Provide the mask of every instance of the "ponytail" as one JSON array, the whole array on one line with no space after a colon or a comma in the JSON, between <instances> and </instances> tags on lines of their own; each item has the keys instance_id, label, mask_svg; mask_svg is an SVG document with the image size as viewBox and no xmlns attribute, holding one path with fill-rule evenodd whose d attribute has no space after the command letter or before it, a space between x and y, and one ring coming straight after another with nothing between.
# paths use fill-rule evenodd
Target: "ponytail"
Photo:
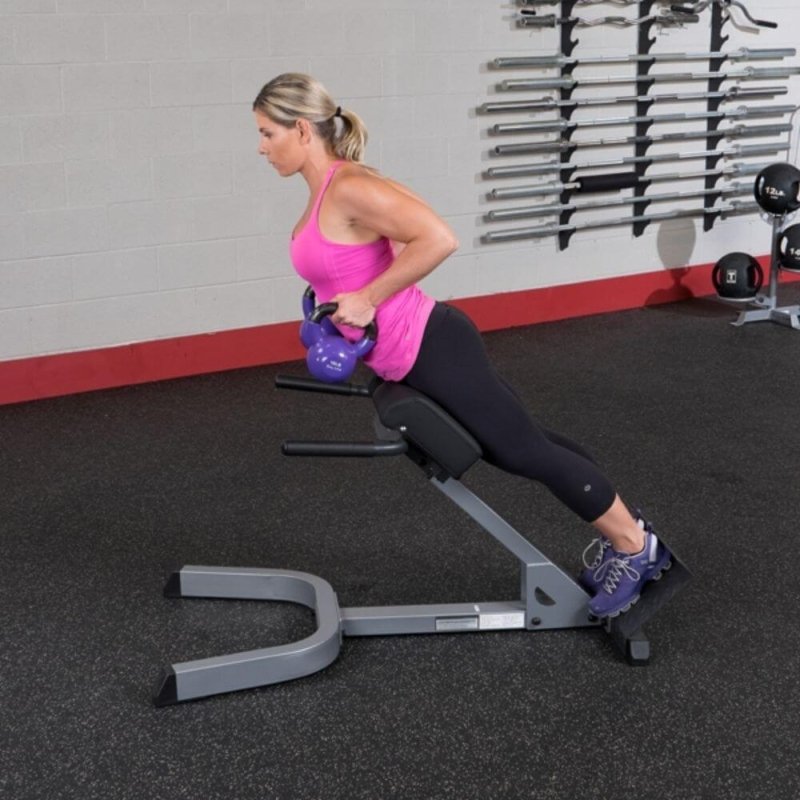
<instances>
[{"instance_id":1,"label":"ponytail","mask_svg":"<svg viewBox=\"0 0 800 800\"><path fill-rule=\"evenodd\" d=\"M366 127L360 117L352 111L338 109L338 115L341 120L341 129L335 136L333 143L334 152L337 157L345 160L360 163L363 159L368 139Z\"/></svg>"}]
</instances>

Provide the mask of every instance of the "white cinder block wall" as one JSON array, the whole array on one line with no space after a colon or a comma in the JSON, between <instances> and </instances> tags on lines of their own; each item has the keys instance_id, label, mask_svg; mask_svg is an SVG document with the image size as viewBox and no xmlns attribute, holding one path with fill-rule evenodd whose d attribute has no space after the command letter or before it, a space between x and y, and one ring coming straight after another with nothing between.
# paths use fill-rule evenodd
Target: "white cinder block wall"
<instances>
[{"instance_id":1,"label":"white cinder block wall","mask_svg":"<svg viewBox=\"0 0 800 800\"><path fill-rule=\"evenodd\" d=\"M279 179L256 153L257 139L249 105L264 82L282 70L309 71L321 78L342 105L360 112L372 133L368 161L427 197L458 232L462 249L425 282L438 299L484 295L711 262L732 248L767 253L770 228L756 215L721 222L708 234L696 220L651 225L643 236L633 239L629 227L579 233L562 253L553 238L503 245L480 245L488 185L480 174L489 165L487 125L503 119L476 116L474 107L493 98L497 80L537 73L495 73L486 67L495 56L556 53L558 32L515 29L512 2L487 0L115 0L0 0L0 361L297 319L301 282L292 273L287 254L288 235L305 202L303 181ZM752 1L753 14L780 22L777 32L728 27L731 48L794 46L800 15L796 0ZM636 30L583 29L575 56L636 52ZM662 32L653 51L707 50L709 11L698 25ZM632 153L611 148L580 153L582 161ZM584 17L623 12L613 5L577 8ZM593 136L630 135L630 130L603 128ZM696 83L660 87L673 91L705 88ZM586 118L611 113L609 108L581 114ZM796 78L788 101L799 102ZM704 149L697 142L680 145L685 150ZM613 87L614 94L632 93L630 87Z\"/></svg>"}]
</instances>

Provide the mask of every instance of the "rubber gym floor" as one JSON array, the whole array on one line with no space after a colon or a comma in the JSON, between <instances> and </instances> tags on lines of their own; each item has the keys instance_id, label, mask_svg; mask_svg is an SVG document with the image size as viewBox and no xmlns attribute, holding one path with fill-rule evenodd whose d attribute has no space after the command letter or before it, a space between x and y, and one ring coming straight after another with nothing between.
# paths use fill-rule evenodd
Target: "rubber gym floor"
<instances>
[{"instance_id":1,"label":"rubber gym floor","mask_svg":"<svg viewBox=\"0 0 800 800\"><path fill-rule=\"evenodd\" d=\"M771 323L731 327L735 312L708 298L486 334L486 343L498 367L544 423L575 438L593 452L629 504L641 507L692 570L695 579L646 627L654 654L648 667L628 667L600 630L346 639L339 659L324 672L289 683L158 709L150 701L162 665L298 639L312 630L311 612L290 604L167 599L161 594L167 571L184 563L299 569L329 579L344 605L474 601L513 598L518 590L517 564L403 458L357 460L289 459L279 453L282 439L372 439L370 401L274 390L276 373L304 374L301 363L257 368L0 408L2 582L0 795L11 800L186 798L193 800L559 799L796 800L800 793L797 753L800 707L797 549L800 508L799 333ZM570 572L593 533L541 488L480 463L463 481ZM800 286L782 287L781 302L798 302Z\"/></svg>"}]
</instances>

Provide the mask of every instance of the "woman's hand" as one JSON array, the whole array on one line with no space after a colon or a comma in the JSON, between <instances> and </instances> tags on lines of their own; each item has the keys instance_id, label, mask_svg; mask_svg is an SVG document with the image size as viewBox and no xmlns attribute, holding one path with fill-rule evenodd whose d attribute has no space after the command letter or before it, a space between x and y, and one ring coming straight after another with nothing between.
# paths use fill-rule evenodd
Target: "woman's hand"
<instances>
[{"instance_id":1,"label":"woman's hand","mask_svg":"<svg viewBox=\"0 0 800 800\"><path fill-rule=\"evenodd\" d=\"M360 328L364 328L375 319L376 309L360 291L352 293L341 293L331 298L331 302L338 303L338 310L331 315L332 322Z\"/></svg>"}]
</instances>

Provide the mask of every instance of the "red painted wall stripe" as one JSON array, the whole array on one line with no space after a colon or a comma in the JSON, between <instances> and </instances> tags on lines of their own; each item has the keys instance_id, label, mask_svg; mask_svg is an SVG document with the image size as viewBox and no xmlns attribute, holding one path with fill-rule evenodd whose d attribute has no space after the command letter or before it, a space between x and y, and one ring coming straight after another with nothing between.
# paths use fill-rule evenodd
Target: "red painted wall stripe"
<instances>
[{"instance_id":1,"label":"red painted wall stripe","mask_svg":"<svg viewBox=\"0 0 800 800\"><path fill-rule=\"evenodd\" d=\"M0 362L0 405L174 378L301 359L304 353L298 339L298 324L293 322L139 343L94 350L44 356ZM486 331L665 303L710 294L712 265L706 265L500 294L450 301L470 315L481 329ZM768 257L760 260L766 269Z\"/></svg>"}]
</instances>

